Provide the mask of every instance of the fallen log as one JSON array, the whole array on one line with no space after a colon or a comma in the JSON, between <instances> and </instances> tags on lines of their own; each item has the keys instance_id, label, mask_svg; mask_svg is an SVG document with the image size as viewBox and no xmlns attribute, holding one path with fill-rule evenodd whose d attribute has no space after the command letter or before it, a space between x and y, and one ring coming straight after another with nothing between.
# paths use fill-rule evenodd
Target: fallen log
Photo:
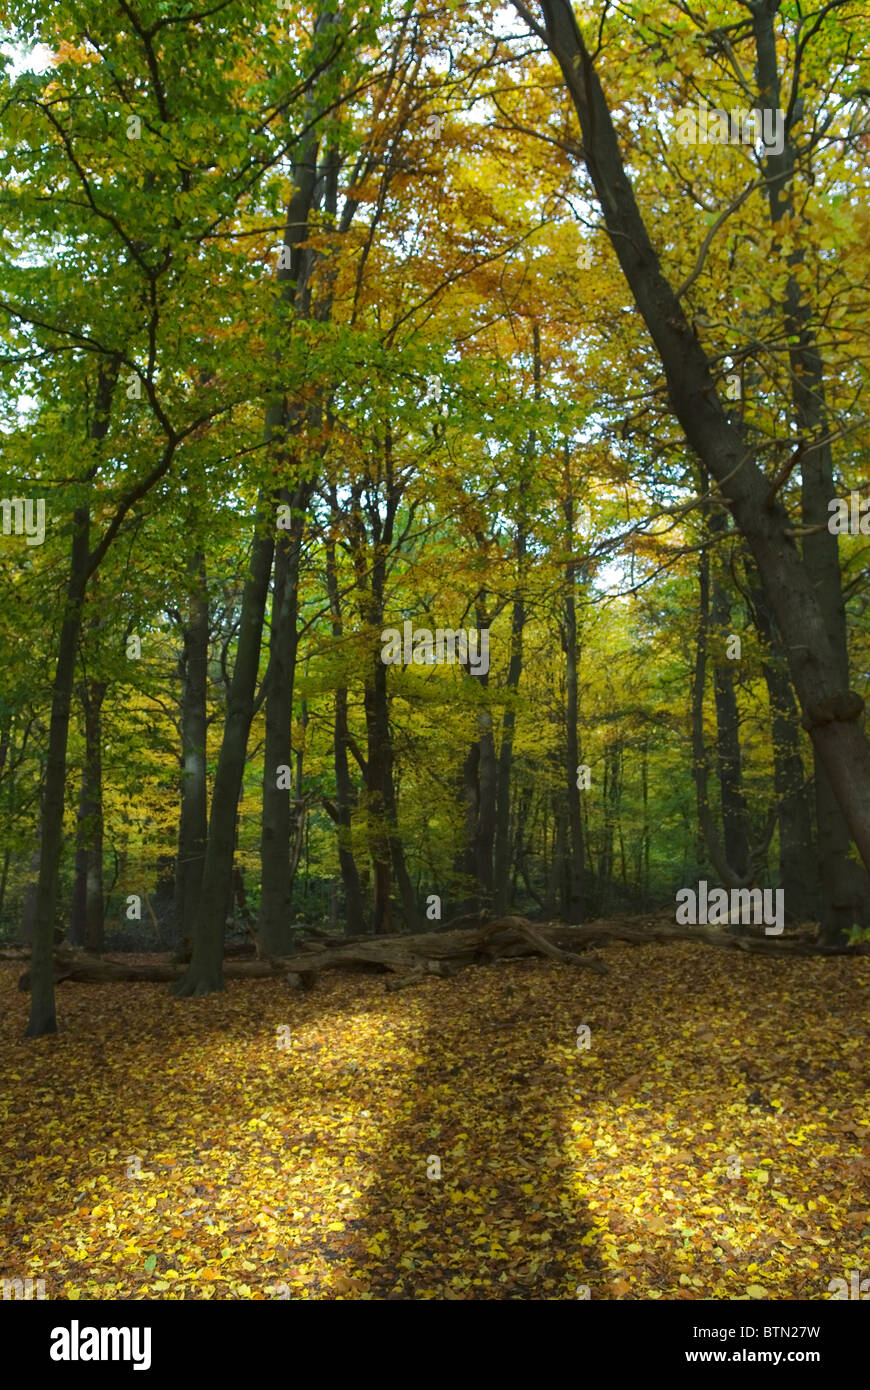
<instances>
[{"instance_id":1,"label":"fallen log","mask_svg":"<svg viewBox=\"0 0 870 1390\"><path fill-rule=\"evenodd\" d=\"M349 943L341 940L287 957L224 962L225 979L252 979L284 976L296 987L309 988L323 970L372 971L408 978L408 983L433 975L447 979L463 968L483 962L526 955L543 955L559 961L605 973L605 965L594 956L580 956L548 940L544 931L522 917L504 917L474 929L424 933L411 936L365 938ZM183 965L170 962L136 964L65 951L55 953L55 982L101 983L106 982L172 982L182 973ZM19 978L19 989L29 989L29 970Z\"/></svg>"},{"instance_id":2,"label":"fallen log","mask_svg":"<svg viewBox=\"0 0 870 1390\"><path fill-rule=\"evenodd\" d=\"M173 981L183 973L184 967L168 961L142 965L82 954L83 956L55 955L55 984L67 981L82 983L140 982L160 983ZM226 978L260 978L279 977L285 974L290 965L290 961L245 960L224 962L224 974ZM28 969L18 978L18 989L24 991L30 989L30 973Z\"/></svg>"},{"instance_id":3,"label":"fallen log","mask_svg":"<svg viewBox=\"0 0 870 1390\"><path fill-rule=\"evenodd\" d=\"M785 956L855 956L867 953L865 946L821 947L813 937L804 933L770 936L763 934L747 936L736 935L713 926L682 926L667 922L652 920L638 927L604 921L582 925L548 924L547 937L558 945L587 947L617 940L632 944L647 944L651 942L690 941L749 953Z\"/></svg>"},{"instance_id":4,"label":"fallen log","mask_svg":"<svg viewBox=\"0 0 870 1390\"><path fill-rule=\"evenodd\" d=\"M823 949L805 935L776 936L740 936L708 926L679 926L666 921L645 919L637 923L597 922L581 925L535 923L521 916L507 915L471 929L456 928L405 936L335 939L287 957L224 961L224 976L228 979L255 979L283 977L296 988L310 989L322 971L362 971L389 974L388 989L403 988L433 975L446 979L475 964L535 956L606 975L607 966L589 950L617 941L635 945L687 941L754 954L785 957L866 954L866 948ZM56 981L91 983L114 982L172 982L184 967L168 962L134 964L61 949L55 953ZM19 978L19 989L29 989L29 971Z\"/></svg>"}]
</instances>

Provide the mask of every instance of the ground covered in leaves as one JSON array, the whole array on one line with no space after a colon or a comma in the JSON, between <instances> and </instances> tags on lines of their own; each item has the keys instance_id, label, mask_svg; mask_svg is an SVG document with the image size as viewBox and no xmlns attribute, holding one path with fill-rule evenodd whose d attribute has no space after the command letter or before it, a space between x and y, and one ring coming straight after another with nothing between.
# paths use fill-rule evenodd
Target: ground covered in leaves
<instances>
[{"instance_id":1,"label":"ground covered in leaves","mask_svg":"<svg viewBox=\"0 0 870 1390\"><path fill-rule=\"evenodd\" d=\"M20 966L0 966L0 1174L0 1276L44 1278L47 1299L491 1298L602 1299L829 1299L828 1282L870 1269L870 1104L867 1097L870 960L769 960L687 944L608 948L608 978L539 960L485 966L389 994L381 977L328 975L307 995L278 981L230 982L225 995L179 1002L161 985L60 986L58 1037L26 1042L27 997L15 989Z\"/></svg>"}]
</instances>

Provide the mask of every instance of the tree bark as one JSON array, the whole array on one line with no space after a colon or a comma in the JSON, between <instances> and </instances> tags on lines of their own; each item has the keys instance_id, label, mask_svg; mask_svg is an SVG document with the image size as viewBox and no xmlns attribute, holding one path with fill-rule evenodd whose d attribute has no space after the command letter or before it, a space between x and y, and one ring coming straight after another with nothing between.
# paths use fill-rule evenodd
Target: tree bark
<instances>
[{"instance_id":1,"label":"tree bark","mask_svg":"<svg viewBox=\"0 0 870 1390\"><path fill-rule=\"evenodd\" d=\"M57 1032L52 956L62 843L69 723L78 643L81 630L86 589L89 575L105 552L113 534L110 526L93 556L90 552L90 504L84 503L74 509L68 576L52 695L47 762L41 814L39 875L35 894L31 972L31 1006L26 1035L34 1037ZM118 363L113 360L108 368L100 363L94 411L88 432L97 447L105 439L109 426L111 406L117 379ZM158 469L151 476L154 480L169 467L173 446L169 446ZM147 481L127 495L126 504L148 487Z\"/></svg>"},{"instance_id":2,"label":"tree bark","mask_svg":"<svg viewBox=\"0 0 870 1390\"><path fill-rule=\"evenodd\" d=\"M30 972L31 986L31 1006L26 1036L34 1037L57 1032L52 957L59 872L62 844L66 762L71 701L88 570L90 513L88 506L79 506L73 514L73 535L64 609L52 696L46 776L42 805L40 870L36 893L33 950Z\"/></svg>"},{"instance_id":3,"label":"tree bark","mask_svg":"<svg viewBox=\"0 0 870 1390\"><path fill-rule=\"evenodd\" d=\"M73 908L70 925L70 940L76 944L83 944L86 950L98 953L104 949L103 826L102 783L102 707L107 689L106 683L98 680L82 683L81 693L85 730L85 751L77 827L76 872L73 893Z\"/></svg>"},{"instance_id":4,"label":"tree bark","mask_svg":"<svg viewBox=\"0 0 870 1390\"><path fill-rule=\"evenodd\" d=\"M361 505L363 484L353 488L350 513L351 547L356 577L360 617L370 633L373 643L369 669L364 680L364 705L367 737L366 798L374 879L373 931L390 933L392 918L391 871L395 876L407 929L415 931L420 916L399 832L394 777L394 758L389 716L387 665L382 661L380 637L384 620L388 558L394 542L395 521L404 488L394 469L391 427L387 423L384 430L383 461L386 501L382 517L378 487L373 485L365 510L369 525L370 542Z\"/></svg>"},{"instance_id":5,"label":"tree bark","mask_svg":"<svg viewBox=\"0 0 870 1390\"><path fill-rule=\"evenodd\" d=\"M695 786L700 845L705 849L721 881L729 888L749 886L752 877L747 870L739 874L724 849L718 835L709 803L708 790L709 763L704 734L704 697L708 656L710 615L710 564L709 549L705 546L700 555L698 568L699 598L695 665L692 683L691 706L692 767ZM706 479L702 476L702 485L706 487Z\"/></svg>"},{"instance_id":6,"label":"tree bark","mask_svg":"<svg viewBox=\"0 0 870 1390\"><path fill-rule=\"evenodd\" d=\"M339 861L345 897L345 932L349 935L362 935L365 926L361 885L352 846L352 811L354 792L348 761L348 688L343 684L336 687L334 698L333 758L336 784L336 821ZM338 644L343 636L343 623L336 562L335 543L329 536L326 541L326 576L333 638ZM334 510L337 510L337 496L333 495Z\"/></svg>"},{"instance_id":7,"label":"tree bark","mask_svg":"<svg viewBox=\"0 0 870 1390\"><path fill-rule=\"evenodd\" d=\"M207 679L209 632L209 608L205 556L199 548L190 558L188 572L192 584L187 623L183 636L181 709L182 770L176 879L175 883L176 929L183 949L190 946L197 905L200 896L208 830L207 763Z\"/></svg>"},{"instance_id":8,"label":"tree bark","mask_svg":"<svg viewBox=\"0 0 870 1390\"><path fill-rule=\"evenodd\" d=\"M774 784L777 800L780 881L785 895L785 910L788 920L804 921L814 919L818 911L818 873L816 856L813 852L813 827L800 748L799 714L785 664L785 659L762 594L757 590L752 593L753 620L764 645L762 669L768 693L774 761Z\"/></svg>"},{"instance_id":9,"label":"tree bark","mask_svg":"<svg viewBox=\"0 0 870 1390\"><path fill-rule=\"evenodd\" d=\"M729 596L720 578L714 571L712 582L711 622L716 644L716 652L713 664L714 695L717 723L717 768L719 780L725 857L739 879L745 878L750 869L750 846L749 813L742 786L739 711L730 662L722 652L730 627L731 608ZM713 536L724 530L725 515L720 512L709 517L709 529Z\"/></svg>"},{"instance_id":10,"label":"tree bark","mask_svg":"<svg viewBox=\"0 0 870 1390\"><path fill-rule=\"evenodd\" d=\"M277 533L269 667L269 685L265 710L265 738L261 841L261 899L258 928L261 949L268 955L284 954L290 946L293 906L293 870L290 845L297 827L291 804L292 728L293 698L298 640L298 590L300 561L307 506L311 495L311 483L305 483L291 494L283 493L281 498L293 508L289 529ZM277 785L279 767L287 768L282 788Z\"/></svg>"},{"instance_id":11,"label":"tree bark","mask_svg":"<svg viewBox=\"0 0 870 1390\"><path fill-rule=\"evenodd\" d=\"M463 774L466 804L466 865L468 876L474 883L474 891L468 903L468 909L492 906L494 884L494 841L496 825L497 766L491 710L482 699L476 713L478 736L471 747L465 761ZM475 607L477 627L480 633L489 628L489 618L486 612L486 591L481 591L477 597ZM468 676L468 680L478 682L483 692L488 690L489 671L476 677ZM476 536L479 545L483 545L483 535Z\"/></svg>"},{"instance_id":12,"label":"tree bark","mask_svg":"<svg viewBox=\"0 0 870 1390\"><path fill-rule=\"evenodd\" d=\"M523 668L523 637L526 618L525 597L525 566L527 531L525 494L528 477L534 464L537 441L535 431L530 431L517 492L518 518L515 535L515 556L517 579L512 608L510 657L506 683L507 697L503 717L496 775L493 863L494 871L494 902L496 911L503 913L509 907L511 888L511 843L510 826L511 782L514 735L516 720L516 700ZM535 401L540 397L541 371L540 328L536 321L533 325L533 380Z\"/></svg>"},{"instance_id":13,"label":"tree bark","mask_svg":"<svg viewBox=\"0 0 870 1390\"><path fill-rule=\"evenodd\" d=\"M274 514L269 496L260 492L249 571L244 588L236 658L227 698L226 718L214 783L200 893L194 920L192 957L188 968L171 989L177 996L204 995L223 989L222 965L225 924L232 898L232 880L237 809L242 786L249 730L253 715L262 633L274 542ZM271 407L267 420L267 439L271 439L283 415L283 405Z\"/></svg>"},{"instance_id":14,"label":"tree bark","mask_svg":"<svg viewBox=\"0 0 870 1390\"><path fill-rule=\"evenodd\" d=\"M577 562L570 558L566 564L563 630L563 644L566 661L566 794L570 850L567 897L565 917L570 924L582 922L585 911L585 851L581 810L581 792L578 786L578 770L580 763L579 732L579 654L576 605ZM566 444L565 455L563 511L565 519L565 544L569 558L573 553L575 520L573 486L570 474L570 456Z\"/></svg>"}]
</instances>

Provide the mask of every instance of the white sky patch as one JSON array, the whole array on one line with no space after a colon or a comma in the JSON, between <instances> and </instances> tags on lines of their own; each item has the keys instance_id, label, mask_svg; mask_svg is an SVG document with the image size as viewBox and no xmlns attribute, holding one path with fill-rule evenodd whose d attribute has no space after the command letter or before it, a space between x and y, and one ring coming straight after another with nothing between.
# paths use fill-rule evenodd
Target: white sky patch
<instances>
[{"instance_id":1,"label":"white sky patch","mask_svg":"<svg viewBox=\"0 0 870 1390\"><path fill-rule=\"evenodd\" d=\"M2 43L0 49L5 58L10 59L7 70L13 83L21 73L29 71L36 73L45 72L52 64L53 50L46 45L38 43L29 48L16 43Z\"/></svg>"}]
</instances>

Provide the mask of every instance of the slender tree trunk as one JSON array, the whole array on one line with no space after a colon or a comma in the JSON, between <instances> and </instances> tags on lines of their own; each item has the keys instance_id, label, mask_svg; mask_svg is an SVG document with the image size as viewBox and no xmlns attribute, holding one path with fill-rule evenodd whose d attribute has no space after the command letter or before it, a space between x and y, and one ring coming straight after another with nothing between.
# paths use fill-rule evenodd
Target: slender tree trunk
<instances>
[{"instance_id":1,"label":"slender tree trunk","mask_svg":"<svg viewBox=\"0 0 870 1390\"><path fill-rule=\"evenodd\" d=\"M614 846L620 796L620 781L621 749L618 739L610 743L605 751L603 797L604 825L603 829L600 880L600 910L603 916L610 905L615 862Z\"/></svg>"},{"instance_id":2,"label":"slender tree trunk","mask_svg":"<svg viewBox=\"0 0 870 1390\"><path fill-rule=\"evenodd\" d=\"M781 648L762 594L757 590L752 593L753 618L765 649L762 668L767 688L771 723L774 764L774 782L778 806L779 874L785 897L785 911L790 920L805 921L813 919L818 911L818 870L813 848L812 820L800 748L799 715Z\"/></svg>"},{"instance_id":3,"label":"slender tree trunk","mask_svg":"<svg viewBox=\"0 0 870 1390\"><path fill-rule=\"evenodd\" d=\"M345 898L345 934L353 936L362 934L365 930L362 889L352 846L352 823L353 787L347 758L348 722L348 695L346 687L339 687L335 693L334 734L334 765L336 780L336 804L338 815L338 853Z\"/></svg>"},{"instance_id":4,"label":"slender tree trunk","mask_svg":"<svg viewBox=\"0 0 870 1390\"><path fill-rule=\"evenodd\" d=\"M334 698L334 767L336 783L336 819L339 861L345 897L345 933L352 936L363 934L365 927L361 884L352 847L352 809L354 798L348 758L348 693L345 685L336 687ZM334 541L329 537L326 542L326 571L333 637L338 644L343 636L343 626Z\"/></svg>"},{"instance_id":5,"label":"slender tree trunk","mask_svg":"<svg viewBox=\"0 0 870 1390\"><path fill-rule=\"evenodd\" d=\"M488 708L482 707L478 715L480 757L479 762L479 812L475 845L475 870L482 901L486 906L493 902L494 876L493 854L495 833L497 770L492 715ZM479 678L483 686L487 684L489 675L483 675Z\"/></svg>"},{"instance_id":6,"label":"slender tree trunk","mask_svg":"<svg viewBox=\"0 0 870 1390\"><path fill-rule=\"evenodd\" d=\"M101 546L94 557L90 553L90 510L87 502L74 510L68 577L52 695L47 762L41 812L39 876L35 893L32 954L30 970L31 1006L26 1035L34 1037L57 1032L53 955L55 920L62 845L69 722L78 644L82 625L86 589L90 568L98 562ZM118 364L114 359L108 368L100 365L90 436L98 448L108 432L112 400L117 380ZM164 471L172 457L170 450L162 461ZM106 536L101 545L109 544Z\"/></svg>"},{"instance_id":7,"label":"slender tree trunk","mask_svg":"<svg viewBox=\"0 0 870 1390\"><path fill-rule=\"evenodd\" d=\"M495 829L493 833L493 882L496 886L492 896L496 912L503 913L510 907L510 785L513 762L514 730L517 718L515 701L523 672L523 629L525 625L525 604L522 591L518 589L511 614L510 629L510 661L507 667L507 701L502 718L502 740L496 772L495 805ZM525 554L525 535L521 531L517 533L517 557Z\"/></svg>"},{"instance_id":8,"label":"slender tree trunk","mask_svg":"<svg viewBox=\"0 0 870 1390\"><path fill-rule=\"evenodd\" d=\"M385 516L381 518L378 506L371 505L366 508L371 529L371 561L369 570L367 535L360 502L361 487L354 492L351 509L351 546L359 596L360 616L372 635L374 646L363 692L367 735L367 801L375 887L373 931L386 933L392 924L391 868L398 889L407 931L418 930L419 912L399 832L394 777L394 758L389 716L387 665L382 661L380 638L384 617L388 557L393 541L395 520L402 493L394 469L391 427L386 423L383 450L386 502Z\"/></svg>"},{"instance_id":9,"label":"slender tree trunk","mask_svg":"<svg viewBox=\"0 0 870 1390\"><path fill-rule=\"evenodd\" d=\"M501 739L496 774L494 842L494 904L496 912L505 913L510 903L511 877L511 847L510 824L511 779L516 711L516 699L523 668L523 636L526 618L524 589L525 583L526 530L525 495L528 477L534 463L537 442L535 432L530 431L518 492L519 521L516 528L515 549L517 581L512 610L510 658L506 684L507 700L502 719ZM540 331L536 321L533 326L533 375L535 400L540 398L541 367Z\"/></svg>"},{"instance_id":10,"label":"slender tree trunk","mask_svg":"<svg viewBox=\"0 0 870 1390\"><path fill-rule=\"evenodd\" d=\"M750 885L751 877L747 871L740 875L730 860L718 836L708 799L708 757L704 735L704 700L709 644L711 579L709 550L705 547L701 552L699 563L699 600L695 666L692 684L691 709L692 763L696 794L699 840L699 862L705 850L721 880L728 888ZM706 486L706 479L702 472L702 486Z\"/></svg>"},{"instance_id":11,"label":"slender tree trunk","mask_svg":"<svg viewBox=\"0 0 870 1390\"><path fill-rule=\"evenodd\" d=\"M407 869L402 842L398 831L397 814L393 777L393 755L387 692L387 667L381 660L378 647L365 697L368 738L368 757L370 801L380 828L377 834L378 860L375 865L382 890L388 890L390 865L395 875L407 930L413 932L419 929L419 917L415 894Z\"/></svg>"},{"instance_id":12,"label":"slender tree trunk","mask_svg":"<svg viewBox=\"0 0 870 1390\"><path fill-rule=\"evenodd\" d=\"M750 865L749 814L742 786L739 711L730 663L723 650L730 626L731 607L729 598L723 584L714 576L712 583L712 625L717 641L717 651L714 666L714 697L717 721L717 765L719 780L725 857L737 876L742 879L748 874ZM724 526L725 516L721 512L710 518L710 531L714 534Z\"/></svg>"},{"instance_id":13,"label":"slender tree trunk","mask_svg":"<svg viewBox=\"0 0 870 1390\"><path fill-rule=\"evenodd\" d=\"M75 871L71 903L68 939L71 944L77 947L83 947L85 942L87 913L87 871L88 863L86 822L87 810L87 787L86 768L82 769L76 832L77 844L75 860Z\"/></svg>"},{"instance_id":14,"label":"slender tree trunk","mask_svg":"<svg viewBox=\"0 0 870 1390\"><path fill-rule=\"evenodd\" d=\"M466 887L466 894L460 911L467 913L479 910L481 906L479 884L476 873L476 842L479 813L479 789L478 774L480 758L480 743L476 741L471 744L463 761L462 772L462 796L464 807L464 831L463 850L460 857L461 871Z\"/></svg>"},{"instance_id":15,"label":"slender tree trunk","mask_svg":"<svg viewBox=\"0 0 870 1390\"><path fill-rule=\"evenodd\" d=\"M62 848L68 731L77 652L88 572L90 512L87 506L79 506L73 514L73 535L64 611L53 687L45 784L42 804L40 869L36 893L33 947L30 970L31 1002L27 1036L34 1037L57 1032L54 985L53 952L59 869Z\"/></svg>"},{"instance_id":16,"label":"slender tree trunk","mask_svg":"<svg viewBox=\"0 0 870 1390\"><path fill-rule=\"evenodd\" d=\"M200 894L194 921L194 942L190 964L184 975L169 988L178 996L203 995L224 989L222 967L225 924L231 901L237 807L241 794L249 730L252 721L266 601L274 542L274 517L270 498L262 492L258 498L257 515L249 571L243 594L237 653L227 698L226 716L213 790ZM267 425L267 438L277 426L283 407L276 407Z\"/></svg>"},{"instance_id":17,"label":"slender tree trunk","mask_svg":"<svg viewBox=\"0 0 870 1390\"><path fill-rule=\"evenodd\" d=\"M577 563L569 558L565 572L563 639L566 662L566 794L570 849L570 860L568 870L568 890L565 919L569 923L582 923L585 912L585 852L581 808L581 792L578 786L578 773L580 762L579 735L579 654L576 605ZM575 518L573 489L570 476L570 456L566 445L565 456L565 492L563 503L565 522L565 542L569 557L573 551Z\"/></svg>"},{"instance_id":18,"label":"slender tree trunk","mask_svg":"<svg viewBox=\"0 0 870 1390\"><path fill-rule=\"evenodd\" d=\"M472 870L477 887L477 899L481 907L491 907L494 896L494 862L493 857L496 820L497 768L492 715L488 704L480 702L477 715L478 737L471 758L467 763L466 778L470 777L473 766L476 780L475 795L476 815L472 827ZM481 590L476 603L476 620L479 633L489 629L489 620L486 613L486 594ZM468 678L478 681L484 693L488 689L489 671L477 677ZM478 544L482 543L483 537L478 535Z\"/></svg>"},{"instance_id":19,"label":"slender tree trunk","mask_svg":"<svg viewBox=\"0 0 870 1390\"><path fill-rule=\"evenodd\" d=\"M361 506L362 484L354 486L350 509L351 552L356 576L359 613L375 644L364 680L364 707L367 741L364 806L372 871L372 929L375 934L391 934L393 915L389 834L384 796L386 743L381 728L382 710L386 705L386 668L381 659L379 634L382 629L386 560L393 511L388 500L387 519L383 529L379 513L374 506L369 509L372 530L371 547L372 557L369 565L367 534ZM380 684L382 694L378 694L375 684Z\"/></svg>"},{"instance_id":20,"label":"slender tree trunk","mask_svg":"<svg viewBox=\"0 0 870 1390\"><path fill-rule=\"evenodd\" d=\"M642 804L643 808L641 851L641 873L640 878L642 911L648 911L650 907L650 841L648 791L648 744L645 738L642 746L641 779Z\"/></svg>"},{"instance_id":21,"label":"slender tree trunk","mask_svg":"<svg viewBox=\"0 0 870 1390\"><path fill-rule=\"evenodd\" d=\"M516 718L514 701L517 695L523 664L523 631L525 623L525 605L521 590L518 591L513 604L511 632L511 652L506 684L507 700L502 719L501 741L496 771L494 842L494 904L496 912L503 913L507 911L510 899L511 844L510 824L511 781L514 734ZM518 531L517 538L518 561L525 552L525 534Z\"/></svg>"},{"instance_id":22,"label":"slender tree trunk","mask_svg":"<svg viewBox=\"0 0 870 1390\"><path fill-rule=\"evenodd\" d=\"M557 786L552 794L553 810L553 841L547 892L547 917L554 918L560 916L564 910L567 877L566 872L567 842L564 788Z\"/></svg>"},{"instance_id":23,"label":"slender tree trunk","mask_svg":"<svg viewBox=\"0 0 870 1390\"><path fill-rule=\"evenodd\" d=\"M290 528L277 534L269 668L269 688L266 700L262 827L261 832L261 901L258 928L261 951L268 955L286 955L290 946L293 905L293 883L291 845L297 823L291 803L292 733L293 696L298 638L298 583L305 515L312 487L308 484L281 498L292 506Z\"/></svg>"},{"instance_id":24,"label":"slender tree trunk","mask_svg":"<svg viewBox=\"0 0 870 1390\"><path fill-rule=\"evenodd\" d=\"M102 786L102 707L107 688L104 682L94 681L83 685L81 693L85 728L85 751L77 832L76 879L73 895L74 906L79 910L79 921L71 922L70 937L77 944L83 944L86 950L97 953L104 949L103 825Z\"/></svg>"},{"instance_id":25,"label":"slender tree trunk","mask_svg":"<svg viewBox=\"0 0 870 1390\"><path fill-rule=\"evenodd\" d=\"M200 549L189 560L188 571L193 584L186 627L183 635L181 711L182 769L177 863L175 887L176 929L182 946L187 949L191 943L197 904L200 896L208 830L207 769L207 679L209 632L209 610L205 556Z\"/></svg>"}]
</instances>

